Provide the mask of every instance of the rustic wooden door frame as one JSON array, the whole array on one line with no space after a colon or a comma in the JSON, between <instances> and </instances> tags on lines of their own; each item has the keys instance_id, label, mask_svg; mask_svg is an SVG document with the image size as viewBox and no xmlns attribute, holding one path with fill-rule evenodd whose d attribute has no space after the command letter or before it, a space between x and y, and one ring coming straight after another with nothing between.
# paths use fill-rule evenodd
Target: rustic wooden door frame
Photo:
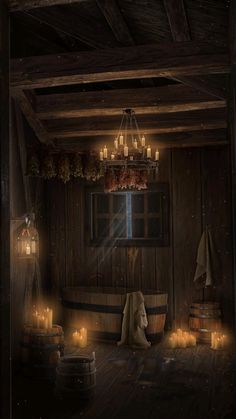
<instances>
[{"instance_id":1,"label":"rustic wooden door frame","mask_svg":"<svg viewBox=\"0 0 236 419\"><path fill-rule=\"evenodd\" d=\"M0 230L1 240L1 249L0 253L1 261L0 292L0 363L1 370L0 373L1 396L0 413L0 417L7 419L11 417L11 371L10 340L10 248L10 208L9 185L9 151L10 147L9 122L9 16L7 4L3 0L0 3L0 165L1 187L1 226Z\"/></svg>"}]
</instances>

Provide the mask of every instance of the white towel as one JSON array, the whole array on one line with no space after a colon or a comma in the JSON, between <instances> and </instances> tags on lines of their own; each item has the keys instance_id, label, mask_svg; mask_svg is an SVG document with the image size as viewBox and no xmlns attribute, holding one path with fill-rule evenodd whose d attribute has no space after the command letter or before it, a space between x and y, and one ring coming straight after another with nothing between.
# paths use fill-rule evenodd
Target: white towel
<instances>
[{"instance_id":1,"label":"white towel","mask_svg":"<svg viewBox=\"0 0 236 419\"><path fill-rule=\"evenodd\" d=\"M197 255L197 265L195 274L194 278L194 282L198 283L200 282L202 287L209 286L213 284L212 272L212 268L214 251L213 243L211 234L209 230L203 232L199 245ZM203 275L206 277L203 279Z\"/></svg>"},{"instance_id":2,"label":"white towel","mask_svg":"<svg viewBox=\"0 0 236 419\"><path fill-rule=\"evenodd\" d=\"M144 304L144 299L143 294L139 291L131 293L127 293L125 306L123 312L124 316L123 317L122 326L121 341L118 342L118 345L128 345L134 348L148 348L151 344L147 341L144 330L148 324L146 312Z\"/></svg>"}]
</instances>

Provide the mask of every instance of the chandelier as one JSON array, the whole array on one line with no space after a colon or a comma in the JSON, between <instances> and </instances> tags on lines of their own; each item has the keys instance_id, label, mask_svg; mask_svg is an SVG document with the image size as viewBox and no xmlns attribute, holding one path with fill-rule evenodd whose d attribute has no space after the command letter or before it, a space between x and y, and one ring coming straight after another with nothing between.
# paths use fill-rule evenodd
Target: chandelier
<instances>
[{"instance_id":1,"label":"chandelier","mask_svg":"<svg viewBox=\"0 0 236 419\"><path fill-rule=\"evenodd\" d=\"M105 172L110 169L117 170L124 168L125 169L147 170L149 171L154 169L156 173L158 172L159 162L159 149L153 150L150 145L146 145L146 139L143 133L141 136L134 110L130 109L124 109L118 133L115 138L113 148L109 150L106 145L100 151L99 157L102 166Z\"/></svg>"}]
</instances>

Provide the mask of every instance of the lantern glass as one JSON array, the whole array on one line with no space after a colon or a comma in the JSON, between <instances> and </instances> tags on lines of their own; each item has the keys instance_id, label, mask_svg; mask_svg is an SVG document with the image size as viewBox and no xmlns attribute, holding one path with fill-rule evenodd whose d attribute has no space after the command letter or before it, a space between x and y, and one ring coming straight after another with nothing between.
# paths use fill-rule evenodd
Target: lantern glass
<instances>
[{"instance_id":1,"label":"lantern glass","mask_svg":"<svg viewBox=\"0 0 236 419\"><path fill-rule=\"evenodd\" d=\"M33 258L34 256L38 255L39 251L39 238L37 230L32 225L31 227L30 223L25 223L23 227L18 231L17 238L17 253L18 257L23 258Z\"/></svg>"}]
</instances>

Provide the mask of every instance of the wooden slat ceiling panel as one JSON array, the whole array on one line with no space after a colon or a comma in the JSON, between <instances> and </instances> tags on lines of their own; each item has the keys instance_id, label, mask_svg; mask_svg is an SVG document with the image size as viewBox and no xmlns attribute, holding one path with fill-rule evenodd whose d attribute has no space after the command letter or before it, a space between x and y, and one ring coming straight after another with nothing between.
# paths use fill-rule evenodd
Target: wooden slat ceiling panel
<instances>
[{"instance_id":1,"label":"wooden slat ceiling panel","mask_svg":"<svg viewBox=\"0 0 236 419\"><path fill-rule=\"evenodd\" d=\"M128 0L116 0L119 6L122 14L129 27L131 34L134 39L136 44L140 45L148 43L154 43L158 42L162 40L168 41L172 40L172 36L170 30L167 16L165 12L164 6L162 1L152 0L145 1L141 0L136 0L135 2Z\"/></svg>"},{"instance_id":2,"label":"wooden slat ceiling panel","mask_svg":"<svg viewBox=\"0 0 236 419\"><path fill-rule=\"evenodd\" d=\"M192 40L197 40L204 39L214 44L221 45L227 45L228 41L228 22L229 2L226 0L185 0L185 6L186 12L190 28Z\"/></svg>"}]
</instances>

